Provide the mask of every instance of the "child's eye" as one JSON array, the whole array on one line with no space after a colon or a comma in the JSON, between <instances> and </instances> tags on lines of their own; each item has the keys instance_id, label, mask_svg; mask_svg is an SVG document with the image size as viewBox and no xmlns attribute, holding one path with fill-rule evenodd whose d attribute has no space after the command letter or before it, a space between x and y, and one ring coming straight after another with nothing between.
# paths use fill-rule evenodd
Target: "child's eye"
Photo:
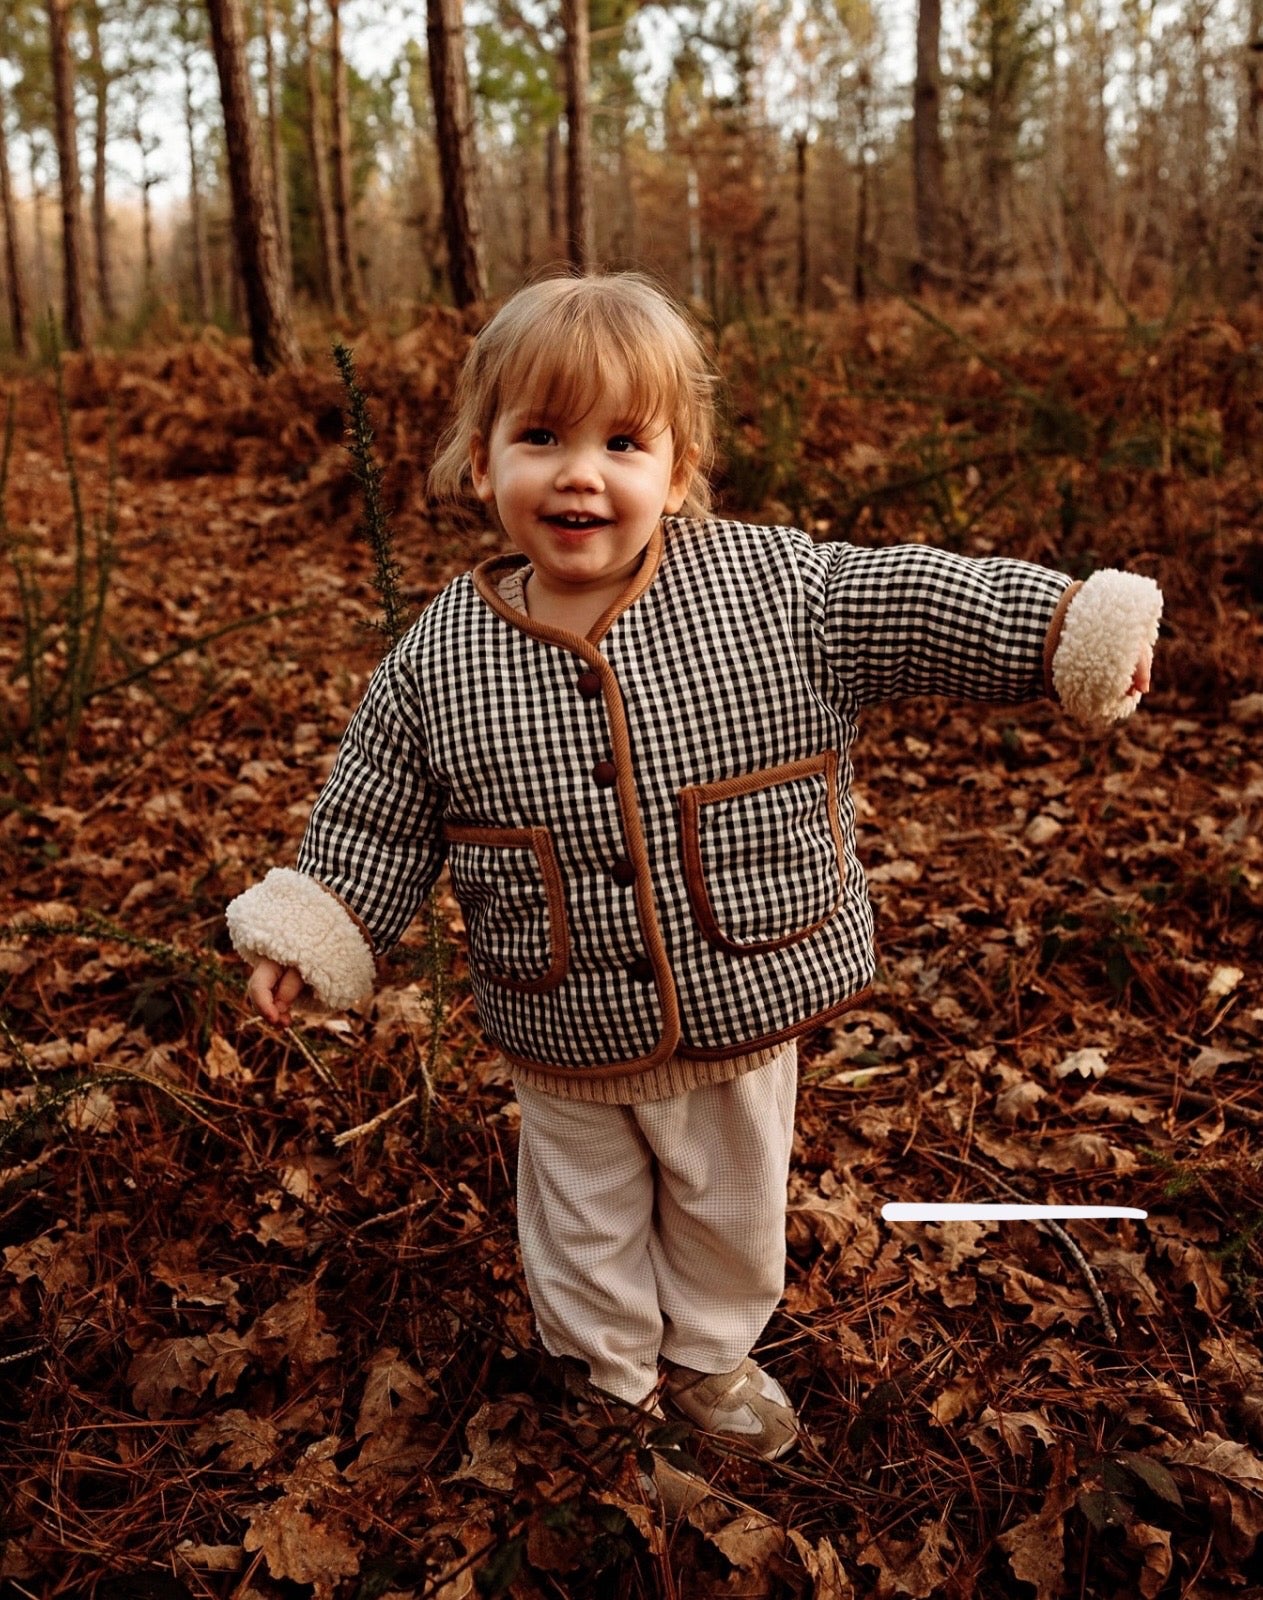
<instances>
[{"instance_id":1,"label":"child's eye","mask_svg":"<svg viewBox=\"0 0 1263 1600\"><path fill-rule=\"evenodd\" d=\"M541 427L524 429L522 436L523 442L532 445L547 445L553 441L554 436L551 430Z\"/></svg>"},{"instance_id":2,"label":"child's eye","mask_svg":"<svg viewBox=\"0 0 1263 1600\"><path fill-rule=\"evenodd\" d=\"M626 452L638 449L638 445L635 439L628 435L621 434L612 437L608 442L607 448L617 452Z\"/></svg>"}]
</instances>

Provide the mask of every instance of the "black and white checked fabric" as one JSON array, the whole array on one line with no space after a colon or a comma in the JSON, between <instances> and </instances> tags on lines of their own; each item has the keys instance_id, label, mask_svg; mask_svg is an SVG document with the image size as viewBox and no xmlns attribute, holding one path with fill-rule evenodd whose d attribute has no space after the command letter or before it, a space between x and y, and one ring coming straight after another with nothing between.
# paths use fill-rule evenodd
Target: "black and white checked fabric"
<instances>
[{"instance_id":1,"label":"black and white checked fabric","mask_svg":"<svg viewBox=\"0 0 1263 1600\"><path fill-rule=\"evenodd\" d=\"M1042 695L1044 637L1068 578L1026 562L961 557L919 545L879 549L813 542L799 530L667 517L660 566L651 584L598 641L622 699L657 917L678 1002L681 1050L737 1052L757 1039L806 1026L870 982L874 964L871 909L855 849L849 752L862 706L916 693L1016 702ZM505 620L464 575L445 588L376 672L310 820L297 865L333 890L363 919L380 954L403 933L450 851L453 883L471 934L471 973L480 1020L489 1038L513 1058L561 1069L644 1064L664 1039L663 995L642 977L648 942L631 889L610 872L631 854L615 787L594 780L594 767L616 755L606 700L575 692L584 658ZM764 773L830 752L836 753L835 802L844 859L839 867L823 770L719 798L697 809L698 843L713 930L706 936L685 880L680 791ZM542 859L528 842L446 842L443 828L548 831L565 897L549 896ZM814 928L812 932L770 950L765 944Z\"/></svg>"}]
</instances>

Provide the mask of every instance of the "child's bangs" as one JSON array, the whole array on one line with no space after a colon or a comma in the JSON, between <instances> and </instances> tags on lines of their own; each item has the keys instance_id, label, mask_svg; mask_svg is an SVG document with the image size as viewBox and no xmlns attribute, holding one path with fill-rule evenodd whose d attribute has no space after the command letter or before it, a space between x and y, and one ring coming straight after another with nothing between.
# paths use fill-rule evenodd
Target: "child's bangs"
<instances>
[{"instance_id":1,"label":"child's bangs","mask_svg":"<svg viewBox=\"0 0 1263 1600\"><path fill-rule=\"evenodd\" d=\"M544 317L508 363L501 379L501 395L527 397L530 417L572 425L583 419L602 398L617 394L622 402L619 423L636 432L643 432L656 423L679 427L683 386L680 374L662 350L644 338L629 337L626 330L584 320Z\"/></svg>"}]
</instances>

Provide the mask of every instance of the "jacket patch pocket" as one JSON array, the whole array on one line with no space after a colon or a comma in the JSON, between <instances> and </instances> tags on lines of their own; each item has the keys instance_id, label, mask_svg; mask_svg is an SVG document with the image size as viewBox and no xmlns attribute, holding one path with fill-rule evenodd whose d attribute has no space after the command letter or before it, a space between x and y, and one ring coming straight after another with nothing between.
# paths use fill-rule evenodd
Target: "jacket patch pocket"
<instances>
[{"instance_id":1,"label":"jacket patch pocket","mask_svg":"<svg viewBox=\"0 0 1263 1600\"><path fill-rule=\"evenodd\" d=\"M452 886L465 920L471 970L476 975L513 990L536 993L551 990L561 983L568 967L569 945L563 885L550 831L542 827L518 829L472 827L448 824L444 828Z\"/></svg>"},{"instance_id":2,"label":"jacket patch pocket","mask_svg":"<svg viewBox=\"0 0 1263 1600\"><path fill-rule=\"evenodd\" d=\"M696 921L706 940L720 948L738 954L772 951L812 935L834 914L843 896L844 849L837 802L837 753L830 752L737 778L686 787L679 792L685 881Z\"/></svg>"}]
</instances>

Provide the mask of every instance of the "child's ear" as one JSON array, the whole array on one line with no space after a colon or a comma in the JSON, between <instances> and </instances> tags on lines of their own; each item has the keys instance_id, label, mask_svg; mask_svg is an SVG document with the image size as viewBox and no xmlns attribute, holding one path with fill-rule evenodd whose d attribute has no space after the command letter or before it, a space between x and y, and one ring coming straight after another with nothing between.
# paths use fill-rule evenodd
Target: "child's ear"
<instances>
[{"instance_id":1,"label":"child's ear","mask_svg":"<svg viewBox=\"0 0 1263 1600\"><path fill-rule=\"evenodd\" d=\"M470 439L470 461L471 481L476 497L484 503L490 503L494 497L489 467L489 453L481 435L475 432Z\"/></svg>"},{"instance_id":2,"label":"child's ear","mask_svg":"<svg viewBox=\"0 0 1263 1600\"><path fill-rule=\"evenodd\" d=\"M686 499L694 477L700 457L700 446L695 442L690 445L674 468L664 509L665 514L673 515L678 512Z\"/></svg>"}]
</instances>

